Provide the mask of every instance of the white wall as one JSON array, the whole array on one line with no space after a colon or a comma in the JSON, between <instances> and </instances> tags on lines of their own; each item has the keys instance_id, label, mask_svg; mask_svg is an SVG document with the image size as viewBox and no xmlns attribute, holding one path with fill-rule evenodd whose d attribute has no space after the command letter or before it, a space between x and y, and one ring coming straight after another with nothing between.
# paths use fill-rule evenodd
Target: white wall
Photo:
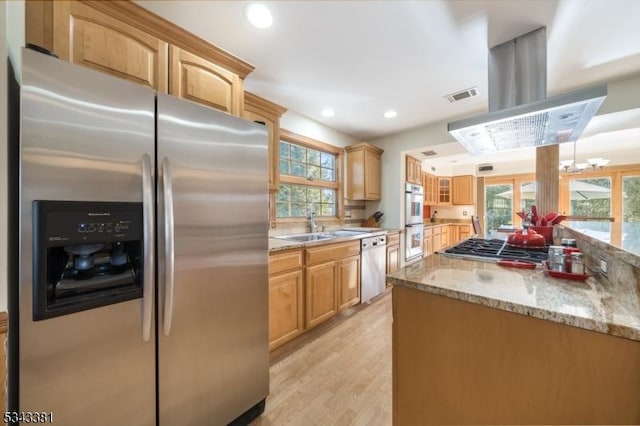
<instances>
[{"instance_id":1,"label":"white wall","mask_svg":"<svg viewBox=\"0 0 640 426\"><path fill-rule=\"evenodd\" d=\"M0 56L1 60L0 67L0 168L1 172L0 177L0 287L0 311L7 311L7 305L7 209L7 122L7 68L6 57L10 57L15 68L17 75L21 76L21 56L20 49L25 45L25 9L24 0L12 0L8 1L0 0L0 23L2 23L0 31Z\"/></svg>"},{"instance_id":2,"label":"white wall","mask_svg":"<svg viewBox=\"0 0 640 426\"><path fill-rule=\"evenodd\" d=\"M411 150L454 141L447 131L446 121L421 127L397 134L370 141L373 144L385 150L382 159L382 177L381 202L366 205L368 214L379 210L385 213L384 226L388 228L404 228L404 194L405 172L405 153Z\"/></svg>"},{"instance_id":3,"label":"white wall","mask_svg":"<svg viewBox=\"0 0 640 426\"><path fill-rule=\"evenodd\" d=\"M287 111L282 117L280 121L280 128L323 142L336 146L343 147L358 143L357 139L342 133L338 131L292 111Z\"/></svg>"}]
</instances>

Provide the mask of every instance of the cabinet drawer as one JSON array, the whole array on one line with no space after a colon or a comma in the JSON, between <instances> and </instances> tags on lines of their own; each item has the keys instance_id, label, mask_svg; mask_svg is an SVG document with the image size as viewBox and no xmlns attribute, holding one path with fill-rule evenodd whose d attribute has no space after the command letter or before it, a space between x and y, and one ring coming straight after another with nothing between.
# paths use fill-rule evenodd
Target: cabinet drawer
<instances>
[{"instance_id":1,"label":"cabinet drawer","mask_svg":"<svg viewBox=\"0 0 640 426\"><path fill-rule=\"evenodd\" d=\"M399 245L399 233L395 232L393 233L388 233L387 236L387 246L390 246Z\"/></svg>"},{"instance_id":2,"label":"cabinet drawer","mask_svg":"<svg viewBox=\"0 0 640 426\"><path fill-rule=\"evenodd\" d=\"M303 262L302 249L300 249L277 253L269 255L269 274L271 275L290 270L302 268Z\"/></svg>"},{"instance_id":3,"label":"cabinet drawer","mask_svg":"<svg viewBox=\"0 0 640 426\"><path fill-rule=\"evenodd\" d=\"M309 265L320 263L333 260L342 259L360 253L360 240L356 240L356 241L334 244L325 245L306 249L306 264Z\"/></svg>"}]
</instances>

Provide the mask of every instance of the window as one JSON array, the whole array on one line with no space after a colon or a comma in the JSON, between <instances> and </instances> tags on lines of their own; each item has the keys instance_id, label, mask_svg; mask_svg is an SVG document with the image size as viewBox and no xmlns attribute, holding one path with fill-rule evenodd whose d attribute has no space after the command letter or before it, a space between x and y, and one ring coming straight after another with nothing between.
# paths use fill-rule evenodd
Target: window
<instances>
[{"instance_id":1,"label":"window","mask_svg":"<svg viewBox=\"0 0 640 426\"><path fill-rule=\"evenodd\" d=\"M478 205L478 216L484 216L486 233L487 238L506 238L507 234L503 229L500 233L500 226L511 228L520 226L521 220L517 213L523 211L530 212L531 204L535 204L536 190L535 176L527 174L499 176L484 178L484 185L485 201L482 205Z\"/></svg>"},{"instance_id":2,"label":"window","mask_svg":"<svg viewBox=\"0 0 640 426\"><path fill-rule=\"evenodd\" d=\"M520 207L519 211L523 211L527 212L531 211L531 206L535 204L536 192L536 181L522 181L520 188Z\"/></svg>"},{"instance_id":3,"label":"window","mask_svg":"<svg viewBox=\"0 0 640 426\"><path fill-rule=\"evenodd\" d=\"M611 179L608 177L594 178L570 179L569 186L570 215L587 218L590 220L584 221L568 221L571 227L583 233L606 242L610 242L611 224L610 220L611 212ZM602 220L594 220L594 218L602 218Z\"/></svg>"},{"instance_id":4,"label":"window","mask_svg":"<svg viewBox=\"0 0 640 426\"><path fill-rule=\"evenodd\" d=\"M314 205L314 212L317 217L337 217L339 209L339 196L340 178L339 167L342 149L282 130L279 151L280 183L275 199L275 214L277 218L306 218Z\"/></svg>"},{"instance_id":5,"label":"window","mask_svg":"<svg viewBox=\"0 0 640 426\"><path fill-rule=\"evenodd\" d=\"M513 214L512 210L513 184L498 184L494 185L485 185L485 212L486 222L485 226L487 238L494 238L499 237L498 228L502 225L508 225L512 224L512 218Z\"/></svg>"},{"instance_id":6,"label":"window","mask_svg":"<svg viewBox=\"0 0 640 426\"><path fill-rule=\"evenodd\" d=\"M622 182L623 182L622 195L623 218L622 225L622 248L631 252L640 254L640 176L624 176Z\"/></svg>"}]
</instances>

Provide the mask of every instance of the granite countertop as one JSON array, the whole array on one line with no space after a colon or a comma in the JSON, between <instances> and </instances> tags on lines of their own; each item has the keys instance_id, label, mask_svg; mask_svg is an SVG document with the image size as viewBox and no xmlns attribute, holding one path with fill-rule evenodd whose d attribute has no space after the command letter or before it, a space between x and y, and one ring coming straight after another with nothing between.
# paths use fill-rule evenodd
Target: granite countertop
<instances>
[{"instance_id":1,"label":"granite countertop","mask_svg":"<svg viewBox=\"0 0 640 426\"><path fill-rule=\"evenodd\" d=\"M380 228L345 227L340 229L362 231L365 233L343 237L334 237L329 239L308 241L307 242L293 241L275 237L269 237L269 251L270 253L292 249L309 247L313 247L321 245L357 240L368 237L387 234L388 230Z\"/></svg>"},{"instance_id":2,"label":"granite countertop","mask_svg":"<svg viewBox=\"0 0 640 426\"><path fill-rule=\"evenodd\" d=\"M429 219L425 219L423 223L424 228L443 226L454 225L471 225L473 224L469 221L458 221L454 219L449 221L446 220L437 222L430 222L430 220Z\"/></svg>"},{"instance_id":3,"label":"granite countertop","mask_svg":"<svg viewBox=\"0 0 640 426\"><path fill-rule=\"evenodd\" d=\"M507 311L638 341L640 341L640 312L626 310L593 276L584 281L563 280L550 277L539 267L534 270L500 267L495 262L446 257L438 253L403 268L387 276L387 281L397 286L405 287Z\"/></svg>"}]
</instances>

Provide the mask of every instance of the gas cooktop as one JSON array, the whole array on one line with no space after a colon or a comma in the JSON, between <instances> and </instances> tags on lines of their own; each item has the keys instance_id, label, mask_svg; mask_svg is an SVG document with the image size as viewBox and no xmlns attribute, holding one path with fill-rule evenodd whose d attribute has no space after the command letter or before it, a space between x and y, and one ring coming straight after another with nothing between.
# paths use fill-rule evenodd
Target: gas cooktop
<instances>
[{"instance_id":1,"label":"gas cooktop","mask_svg":"<svg viewBox=\"0 0 640 426\"><path fill-rule=\"evenodd\" d=\"M540 263L548 258L548 247L532 248L516 248L507 245L506 241L497 239L488 240L484 239L471 238L464 241L441 252L443 254L454 257L494 259L525 260Z\"/></svg>"}]
</instances>

